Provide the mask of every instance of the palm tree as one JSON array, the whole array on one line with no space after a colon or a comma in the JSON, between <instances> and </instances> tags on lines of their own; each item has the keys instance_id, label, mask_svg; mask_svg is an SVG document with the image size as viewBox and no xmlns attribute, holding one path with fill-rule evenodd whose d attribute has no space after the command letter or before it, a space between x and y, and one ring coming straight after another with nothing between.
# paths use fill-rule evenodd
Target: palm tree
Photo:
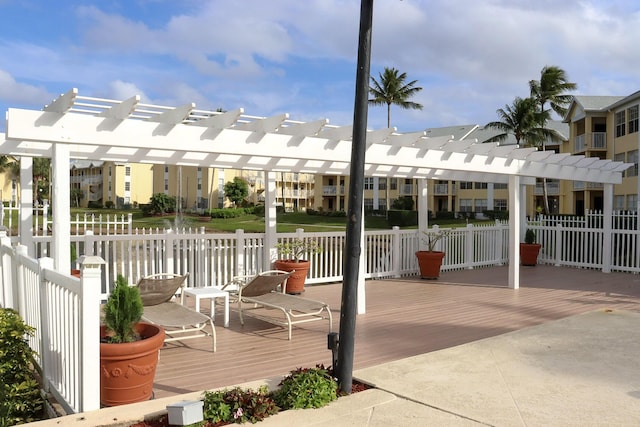
<instances>
[{"instance_id":1,"label":"palm tree","mask_svg":"<svg viewBox=\"0 0 640 427\"><path fill-rule=\"evenodd\" d=\"M387 127L390 127L390 113L392 104L397 105L404 109L415 109L422 110L423 105L407 100L423 89L416 86L417 80L404 84L407 77L406 73L399 73L398 69L385 67L384 72L379 74L379 81L375 77L371 77L372 84L369 89L369 92L372 97L368 102L372 105L387 105ZM388 214L389 206L389 199L388 195L389 189L389 180L387 176L385 184L386 213Z\"/></svg>"},{"instance_id":2,"label":"palm tree","mask_svg":"<svg viewBox=\"0 0 640 427\"><path fill-rule=\"evenodd\" d=\"M369 89L370 94L372 98L368 100L370 105L387 105L387 126L390 127L390 115L391 105L397 105L404 109L415 109L422 110L423 105L408 100L423 88L415 86L418 80L414 80L405 84L405 81L407 77L406 73L399 73L398 69L385 67L384 72L379 74L379 81L375 77L371 77L372 84Z\"/></svg>"},{"instance_id":3,"label":"palm tree","mask_svg":"<svg viewBox=\"0 0 640 427\"><path fill-rule=\"evenodd\" d=\"M497 110L500 120L487 123L484 127L496 129L502 132L488 140L488 142L498 142L506 140L510 134L514 135L518 146L538 146L547 138L555 140L559 138L557 134L550 130L538 126L541 121L539 117L540 113L536 110L536 100L532 98L524 98L516 97L512 105L505 105L505 107Z\"/></svg>"},{"instance_id":4,"label":"palm tree","mask_svg":"<svg viewBox=\"0 0 640 427\"><path fill-rule=\"evenodd\" d=\"M575 90L577 85L568 81L568 78L564 70L556 66L545 66L541 71L541 76L539 81L533 79L529 83L531 96L536 102L539 108L540 116L540 124L543 129L550 115L545 113L545 106L549 102L550 109L563 118L567 111L566 106L571 102L572 96L565 94L568 91ZM543 178L543 191L544 207L545 213L549 213L549 204L547 190L546 179ZM542 142L542 150L546 149L544 139Z\"/></svg>"}]
</instances>

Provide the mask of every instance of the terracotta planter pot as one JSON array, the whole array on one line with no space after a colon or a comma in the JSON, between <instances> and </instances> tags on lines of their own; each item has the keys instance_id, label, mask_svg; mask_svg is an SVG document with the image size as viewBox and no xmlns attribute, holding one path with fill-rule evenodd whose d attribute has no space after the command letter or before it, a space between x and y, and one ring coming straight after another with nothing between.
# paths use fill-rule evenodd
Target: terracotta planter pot
<instances>
[{"instance_id":1,"label":"terracotta planter pot","mask_svg":"<svg viewBox=\"0 0 640 427\"><path fill-rule=\"evenodd\" d=\"M537 265L537 259L541 248L541 244L532 244L520 243L520 252L521 264L524 266L533 266Z\"/></svg>"},{"instance_id":2,"label":"terracotta planter pot","mask_svg":"<svg viewBox=\"0 0 640 427\"><path fill-rule=\"evenodd\" d=\"M276 260L274 264L275 269L289 272L296 270L287 280L286 285L286 293L296 295L304 292L304 285L310 266L310 261L302 260L303 261L289 260Z\"/></svg>"},{"instance_id":3,"label":"terracotta planter pot","mask_svg":"<svg viewBox=\"0 0 640 427\"><path fill-rule=\"evenodd\" d=\"M144 401L151 399L159 351L164 342L165 334L163 327L147 323L141 322L136 325L136 330L144 338L139 341L128 343L100 343L100 369L101 373L100 390L100 403L104 406L114 406ZM106 335L106 327L102 325L100 331L100 338L103 339Z\"/></svg>"},{"instance_id":4,"label":"terracotta planter pot","mask_svg":"<svg viewBox=\"0 0 640 427\"><path fill-rule=\"evenodd\" d=\"M438 251L418 251L415 253L417 258L421 277L423 279L435 279L439 278L440 270L445 253Z\"/></svg>"}]
</instances>

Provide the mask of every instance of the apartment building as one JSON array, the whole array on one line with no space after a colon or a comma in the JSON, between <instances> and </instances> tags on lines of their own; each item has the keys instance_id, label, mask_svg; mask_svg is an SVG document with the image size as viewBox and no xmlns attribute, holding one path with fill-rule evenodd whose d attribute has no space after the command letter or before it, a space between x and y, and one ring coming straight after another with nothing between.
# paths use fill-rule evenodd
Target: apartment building
<instances>
[{"instance_id":1,"label":"apartment building","mask_svg":"<svg viewBox=\"0 0 640 427\"><path fill-rule=\"evenodd\" d=\"M575 96L569 108L564 121L570 125L570 143L567 147L570 153L583 155L588 158L608 159L630 163L634 165L624 173L622 183L614 187L614 210L638 211L638 150L640 145L639 120L640 91L624 97L604 96ZM562 193L566 200L564 208L569 213L581 214L586 210L603 209L603 187L599 184L574 181L562 183Z\"/></svg>"},{"instance_id":2,"label":"apartment building","mask_svg":"<svg viewBox=\"0 0 640 427\"><path fill-rule=\"evenodd\" d=\"M124 163L107 161L74 160L70 161L70 186L83 192L79 201L82 208L91 205L104 206L111 205L118 208L124 208L142 203L148 203L151 196L152 166L147 164Z\"/></svg>"},{"instance_id":3,"label":"apartment building","mask_svg":"<svg viewBox=\"0 0 640 427\"><path fill-rule=\"evenodd\" d=\"M181 208L185 210L198 211L211 208L222 208L231 206L231 202L225 197L224 186L227 182L231 182L236 177L240 177L248 183L249 193L247 199L250 203L257 204L264 203L265 179L264 172L234 169L210 168L167 165L154 165L153 170L153 193L162 193L177 197L181 202ZM303 210L313 207L314 193L314 175L308 174L276 172L276 204L288 211Z\"/></svg>"}]
</instances>

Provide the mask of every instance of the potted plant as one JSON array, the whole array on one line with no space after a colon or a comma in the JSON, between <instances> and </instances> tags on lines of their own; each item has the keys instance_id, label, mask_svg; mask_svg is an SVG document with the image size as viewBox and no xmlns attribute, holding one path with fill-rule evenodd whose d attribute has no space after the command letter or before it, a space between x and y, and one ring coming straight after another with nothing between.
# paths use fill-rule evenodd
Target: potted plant
<instances>
[{"instance_id":1,"label":"potted plant","mask_svg":"<svg viewBox=\"0 0 640 427\"><path fill-rule=\"evenodd\" d=\"M103 406L113 406L144 401L151 398L159 351L164 342L165 334L164 329L160 326L140 321L143 311L143 304L137 287L131 287L122 275L118 275L115 286L104 307L104 324L100 328L100 370L101 374L100 389L100 401Z\"/></svg>"},{"instance_id":2,"label":"potted plant","mask_svg":"<svg viewBox=\"0 0 640 427\"><path fill-rule=\"evenodd\" d=\"M287 279L286 286L286 292L289 294L301 294L304 290L304 285L308 271L310 267L310 260L302 259L305 254L319 253L322 249L316 240L297 238L286 242L278 243L276 246L278 253L282 258L275 261L274 266L275 269L295 272Z\"/></svg>"},{"instance_id":3,"label":"potted plant","mask_svg":"<svg viewBox=\"0 0 640 427\"><path fill-rule=\"evenodd\" d=\"M421 277L423 279L436 279L440 276L440 271L443 259L446 254L442 251L436 251L435 248L437 243L448 234L449 230L440 230L436 225L432 231L425 231L423 241L427 248L427 250L420 250L415 253L417 258Z\"/></svg>"},{"instance_id":4,"label":"potted plant","mask_svg":"<svg viewBox=\"0 0 640 427\"><path fill-rule=\"evenodd\" d=\"M531 229L527 229L525 235L525 242L520 244L520 252L521 264L524 266L535 266L537 263L537 259L541 248L541 244L536 243L536 235L535 231Z\"/></svg>"}]
</instances>

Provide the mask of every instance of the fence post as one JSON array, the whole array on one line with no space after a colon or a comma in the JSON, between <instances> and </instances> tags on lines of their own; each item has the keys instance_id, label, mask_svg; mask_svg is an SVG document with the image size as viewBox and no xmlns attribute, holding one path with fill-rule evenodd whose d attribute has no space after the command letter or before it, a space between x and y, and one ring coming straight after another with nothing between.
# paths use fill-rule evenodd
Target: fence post
<instances>
[{"instance_id":1,"label":"fence post","mask_svg":"<svg viewBox=\"0 0 640 427\"><path fill-rule=\"evenodd\" d=\"M127 215L128 229L128 234L132 234L132 228L133 222L132 218L133 214L132 213L128 213Z\"/></svg>"},{"instance_id":2,"label":"fence post","mask_svg":"<svg viewBox=\"0 0 640 427\"><path fill-rule=\"evenodd\" d=\"M81 261L81 311L80 315L81 335L81 354L80 395L81 399L80 408L82 412L100 409L100 342L97 336L100 326L100 297L102 266L106 262L99 256L82 256Z\"/></svg>"},{"instance_id":3,"label":"fence post","mask_svg":"<svg viewBox=\"0 0 640 427\"><path fill-rule=\"evenodd\" d=\"M245 246L244 229L237 229L235 235L236 233L236 254L235 271L232 275L240 275L251 274L245 270Z\"/></svg>"},{"instance_id":4,"label":"fence post","mask_svg":"<svg viewBox=\"0 0 640 427\"><path fill-rule=\"evenodd\" d=\"M495 220L496 231L494 234L494 260L497 266L504 266L503 259L503 251L504 233L506 232L508 236L509 227L503 224L503 222L498 219Z\"/></svg>"},{"instance_id":5,"label":"fence post","mask_svg":"<svg viewBox=\"0 0 640 427\"><path fill-rule=\"evenodd\" d=\"M554 232L555 232L555 261L554 266L561 266L562 250L562 233L563 227L561 223L557 222Z\"/></svg>"},{"instance_id":6,"label":"fence post","mask_svg":"<svg viewBox=\"0 0 640 427\"><path fill-rule=\"evenodd\" d=\"M164 268L157 266L159 267L158 271L163 271L167 273L173 273L173 269L174 251L176 239L173 229L169 228L166 233L167 240L165 240L164 255Z\"/></svg>"},{"instance_id":7,"label":"fence post","mask_svg":"<svg viewBox=\"0 0 640 427\"><path fill-rule=\"evenodd\" d=\"M2 287L0 295L0 306L8 308L13 308L13 291L12 287L14 286L14 273L15 265L10 254L4 254L3 252L1 261L2 263L2 282L0 285ZM0 230L0 244L10 250L11 250L11 239L7 235L7 230L3 227Z\"/></svg>"},{"instance_id":8,"label":"fence post","mask_svg":"<svg viewBox=\"0 0 640 427\"><path fill-rule=\"evenodd\" d=\"M53 258L48 257L38 258L38 275L39 285L38 289L39 293L38 297L40 308L40 325L33 325L40 330L40 335L39 351L41 351L40 367L42 370L42 376L45 391L49 391L50 386L49 381L50 372L51 368L54 364L51 359L51 345L49 341L51 333L51 327L50 323L51 317L49 313L51 308L49 302L48 287L42 271L45 269L53 270L55 268Z\"/></svg>"},{"instance_id":9,"label":"fence post","mask_svg":"<svg viewBox=\"0 0 640 427\"><path fill-rule=\"evenodd\" d=\"M466 235L465 256L464 263L467 269L473 269L474 257L474 234L473 230L474 226L473 224L467 224L466 229Z\"/></svg>"},{"instance_id":10,"label":"fence post","mask_svg":"<svg viewBox=\"0 0 640 427\"><path fill-rule=\"evenodd\" d=\"M392 269L393 277L397 278L401 277L402 254L401 253L401 241L400 230L399 226L392 226L392 254L391 252L392 259Z\"/></svg>"}]
</instances>

